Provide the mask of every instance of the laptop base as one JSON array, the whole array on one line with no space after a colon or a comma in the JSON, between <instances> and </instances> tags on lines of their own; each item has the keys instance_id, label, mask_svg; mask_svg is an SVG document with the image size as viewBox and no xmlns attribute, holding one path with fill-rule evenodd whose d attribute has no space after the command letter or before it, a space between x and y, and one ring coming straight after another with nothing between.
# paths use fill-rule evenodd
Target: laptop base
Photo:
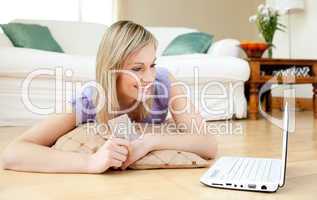
<instances>
[{"instance_id":1,"label":"laptop base","mask_svg":"<svg viewBox=\"0 0 317 200\"><path fill-rule=\"evenodd\" d=\"M267 192L274 192L278 190L279 186L279 182L281 174L281 160L275 159L262 158L242 157L222 157L217 160L215 164L201 177L200 182L208 186L216 188L222 188L238 190L256 191Z\"/></svg>"}]
</instances>

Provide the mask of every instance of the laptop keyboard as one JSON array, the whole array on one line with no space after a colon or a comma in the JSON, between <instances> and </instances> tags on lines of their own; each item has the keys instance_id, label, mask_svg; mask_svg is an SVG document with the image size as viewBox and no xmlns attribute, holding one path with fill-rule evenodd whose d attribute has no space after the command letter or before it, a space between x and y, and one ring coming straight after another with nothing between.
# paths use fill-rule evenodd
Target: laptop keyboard
<instances>
[{"instance_id":1,"label":"laptop keyboard","mask_svg":"<svg viewBox=\"0 0 317 200\"><path fill-rule=\"evenodd\" d=\"M221 170L213 170L210 176L216 179L224 181L224 180L249 181L272 181L278 175L279 171L273 170L274 165L278 164L271 159L253 158L232 158L228 159L224 159L220 165L225 167Z\"/></svg>"}]
</instances>

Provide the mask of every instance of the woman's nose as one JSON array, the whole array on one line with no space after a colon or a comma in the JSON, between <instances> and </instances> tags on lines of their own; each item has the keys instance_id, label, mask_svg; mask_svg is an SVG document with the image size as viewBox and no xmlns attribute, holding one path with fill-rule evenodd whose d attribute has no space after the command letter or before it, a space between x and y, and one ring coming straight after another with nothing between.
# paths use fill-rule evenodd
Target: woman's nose
<instances>
[{"instance_id":1,"label":"woman's nose","mask_svg":"<svg viewBox=\"0 0 317 200\"><path fill-rule=\"evenodd\" d=\"M155 74L154 72L150 70L146 70L142 77L142 81L145 83L150 83L154 81L155 79Z\"/></svg>"}]
</instances>

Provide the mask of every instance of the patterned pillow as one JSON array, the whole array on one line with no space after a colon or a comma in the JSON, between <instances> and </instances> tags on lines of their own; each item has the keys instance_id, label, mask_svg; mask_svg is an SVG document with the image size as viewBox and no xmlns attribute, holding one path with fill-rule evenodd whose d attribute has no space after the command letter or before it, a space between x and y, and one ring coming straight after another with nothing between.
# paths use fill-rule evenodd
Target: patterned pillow
<instances>
[{"instance_id":1,"label":"patterned pillow","mask_svg":"<svg viewBox=\"0 0 317 200\"><path fill-rule=\"evenodd\" d=\"M148 169L171 168L192 168L207 167L211 164L208 161L193 153L181 151L171 150L157 150L151 152L128 167L131 169ZM91 154L96 152L104 143L111 135L109 133L101 131L97 131L97 124L87 123L88 124L81 125L71 131L58 139L52 148L62 151L68 151L82 153L87 153Z\"/></svg>"},{"instance_id":2,"label":"patterned pillow","mask_svg":"<svg viewBox=\"0 0 317 200\"><path fill-rule=\"evenodd\" d=\"M144 157L129 166L129 168L134 169L156 169L163 168L167 169L178 168L192 168L207 167L211 164L210 163L199 156L193 153L181 151L171 150L156 150L158 151L153 151L148 154Z\"/></svg>"},{"instance_id":3,"label":"patterned pillow","mask_svg":"<svg viewBox=\"0 0 317 200\"><path fill-rule=\"evenodd\" d=\"M87 153L91 154L96 152L104 143L110 135L104 135L97 133L94 129L97 125L92 123L86 123L88 124L81 125L66 134L59 138L56 142L51 148L53 148L62 151L66 151L83 153Z\"/></svg>"}]
</instances>

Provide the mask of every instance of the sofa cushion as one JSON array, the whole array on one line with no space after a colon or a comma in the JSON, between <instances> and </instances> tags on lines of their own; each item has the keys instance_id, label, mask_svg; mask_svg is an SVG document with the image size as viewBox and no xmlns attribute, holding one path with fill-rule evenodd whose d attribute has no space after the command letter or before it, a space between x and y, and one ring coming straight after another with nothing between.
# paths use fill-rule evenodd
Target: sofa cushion
<instances>
[{"instance_id":1,"label":"sofa cushion","mask_svg":"<svg viewBox=\"0 0 317 200\"><path fill-rule=\"evenodd\" d=\"M237 58L233 57L213 57L208 54L192 54L190 55L161 56L157 58L156 63L158 67L162 67L166 68L179 80L188 78L194 81L194 69L196 68L200 78L199 82L201 82L201 79L204 78L211 80L230 81L246 81L249 79L250 71L249 67L248 62L242 59Z\"/></svg>"},{"instance_id":2,"label":"sofa cushion","mask_svg":"<svg viewBox=\"0 0 317 200\"><path fill-rule=\"evenodd\" d=\"M198 53L206 53L211 45L212 43L213 36L207 33L199 32L195 32L191 33L188 33L177 36L168 46L164 51L162 55L164 56L173 55L180 55Z\"/></svg>"},{"instance_id":3,"label":"sofa cushion","mask_svg":"<svg viewBox=\"0 0 317 200\"><path fill-rule=\"evenodd\" d=\"M239 45L240 43L238 40L234 39L223 39L213 43L213 44L209 49L207 53L208 54L211 56L215 57L228 56L236 57L240 57L239 53L240 55L241 50Z\"/></svg>"},{"instance_id":4,"label":"sofa cushion","mask_svg":"<svg viewBox=\"0 0 317 200\"><path fill-rule=\"evenodd\" d=\"M0 47L0 57L1 63L0 72L1 74L16 75L24 77L31 72L41 69L50 69L55 70L56 67L61 67L65 70L70 70L73 72L71 77L75 80L81 80L85 79L94 80L95 78L95 56L86 56L72 55L61 53L52 52L32 49L27 48L5 47Z\"/></svg>"},{"instance_id":5,"label":"sofa cushion","mask_svg":"<svg viewBox=\"0 0 317 200\"><path fill-rule=\"evenodd\" d=\"M11 23L7 24L2 24L1 26L3 30L8 37L11 41L16 47L30 48L49 51L58 52L62 53L63 51L62 49L53 37L47 27L34 24Z\"/></svg>"}]
</instances>

